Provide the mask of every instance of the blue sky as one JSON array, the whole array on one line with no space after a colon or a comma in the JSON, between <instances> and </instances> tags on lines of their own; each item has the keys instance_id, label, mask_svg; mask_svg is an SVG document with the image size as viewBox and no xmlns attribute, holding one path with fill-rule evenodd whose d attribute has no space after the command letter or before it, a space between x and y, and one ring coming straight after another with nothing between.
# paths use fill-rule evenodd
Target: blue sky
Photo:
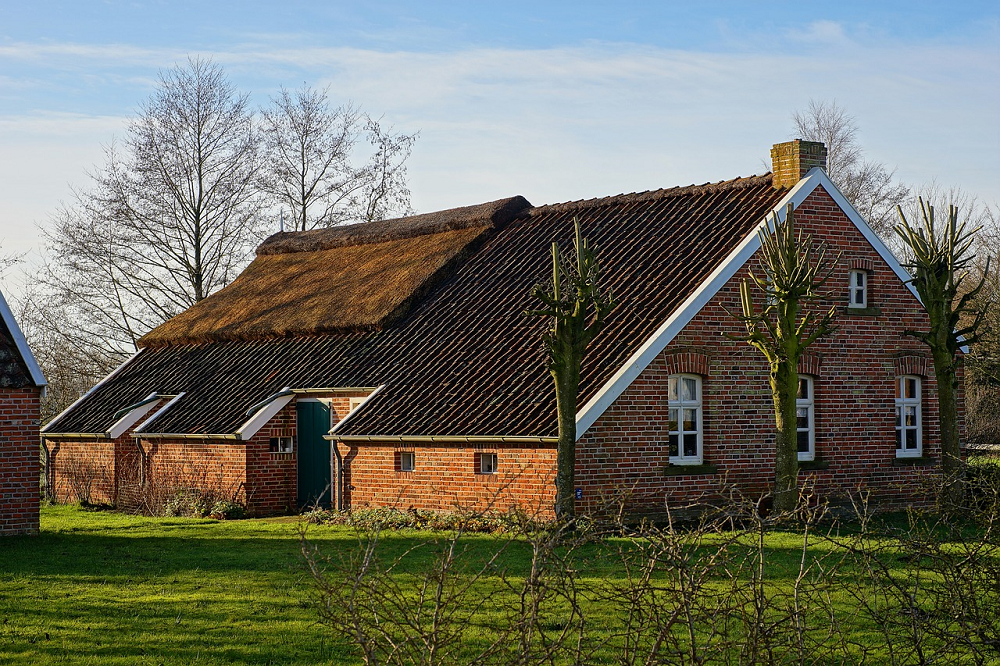
<instances>
[{"instance_id":1,"label":"blue sky","mask_svg":"<svg viewBox=\"0 0 1000 666\"><path fill-rule=\"evenodd\" d=\"M121 1L61 2L0 0L0 238L5 250L38 252L38 229L75 187L87 187L86 170L103 163L103 146L111 142L155 85L157 73L194 54L214 58L259 105L281 86L329 86L334 100L354 102L405 132L421 132L409 166L415 208L426 211L522 194L536 204L717 180L763 172L770 144L791 138L791 114L812 99L835 100L855 115L868 156L896 168L907 184L957 185L987 201L1000 202L1000 13L995 2L849 2L827 3L666 2L300 2Z\"/></svg>"}]
</instances>

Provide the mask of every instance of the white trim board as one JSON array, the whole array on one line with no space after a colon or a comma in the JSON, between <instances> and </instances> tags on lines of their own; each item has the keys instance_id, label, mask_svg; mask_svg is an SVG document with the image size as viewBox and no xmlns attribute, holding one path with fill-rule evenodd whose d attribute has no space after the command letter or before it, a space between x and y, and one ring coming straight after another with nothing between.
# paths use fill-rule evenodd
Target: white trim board
<instances>
[{"instance_id":1,"label":"white trim board","mask_svg":"<svg viewBox=\"0 0 1000 666\"><path fill-rule=\"evenodd\" d=\"M134 429L133 436L138 437L142 435L141 431L147 427L152 422L167 411L186 394L185 392L181 392L173 397L150 417Z\"/></svg>"},{"instance_id":2,"label":"white trim board","mask_svg":"<svg viewBox=\"0 0 1000 666\"><path fill-rule=\"evenodd\" d=\"M361 402L354 409L349 411L347 415L331 428L328 434L335 434L340 427L352 416L357 413L373 398L387 386L383 384L375 388L369 395L365 396Z\"/></svg>"},{"instance_id":3,"label":"white trim board","mask_svg":"<svg viewBox=\"0 0 1000 666\"><path fill-rule=\"evenodd\" d=\"M36 359L31 351L26 339L1 291L0 293L0 314L29 372L32 381L36 387L47 387L47 382Z\"/></svg>"},{"instance_id":4,"label":"white trim board","mask_svg":"<svg viewBox=\"0 0 1000 666\"><path fill-rule=\"evenodd\" d=\"M855 209L848 202L822 169L814 167L796 184L715 269L709 276L667 319L659 328L577 413L577 440L583 437L598 419L698 313L745 264L760 247L758 232L765 227L770 228L770 221L776 215L779 221L785 220L787 204L791 203L795 209L820 186L827 192L919 302L919 297L909 281L910 276Z\"/></svg>"},{"instance_id":5,"label":"white trim board","mask_svg":"<svg viewBox=\"0 0 1000 666\"><path fill-rule=\"evenodd\" d=\"M147 396L140 405L131 410L115 423L107 432L108 437L112 439L116 439L126 432L127 430L155 407L158 401L158 394L154 392Z\"/></svg>"},{"instance_id":6,"label":"white trim board","mask_svg":"<svg viewBox=\"0 0 1000 666\"><path fill-rule=\"evenodd\" d=\"M296 398L296 395L292 393L289 387L285 387L275 395L274 399L268 402L259 409L245 422L236 430L237 439L245 441L250 439L273 417L290 402Z\"/></svg>"},{"instance_id":7,"label":"white trim board","mask_svg":"<svg viewBox=\"0 0 1000 666\"><path fill-rule=\"evenodd\" d=\"M59 421L64 416L79 405L85 399L103 385L113 378L144 351L140 349L124 361L111 372L92 387L71 404L52 419L40 431L43 435L48 433L51 426Z\"/></svg>"}]
</instances>

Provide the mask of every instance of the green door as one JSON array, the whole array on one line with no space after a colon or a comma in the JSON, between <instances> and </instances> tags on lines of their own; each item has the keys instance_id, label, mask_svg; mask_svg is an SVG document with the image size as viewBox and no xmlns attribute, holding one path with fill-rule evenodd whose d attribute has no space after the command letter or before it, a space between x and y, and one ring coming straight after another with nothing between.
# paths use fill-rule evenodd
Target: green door
<instances>
[{"instance_id":1,"label":"green door","mask_svg":"<svg viewBox=\"0 0 1000 666\"><path fill-rule=\"evenodd\" d=\"M298 451L298 503L300 507L312 506L317 504L325 508L330 508L331 490L331 453L330 442L322 437L331 429L330 408L322 402L310 400L296 402Z\"/></svg>"}]
</instances>

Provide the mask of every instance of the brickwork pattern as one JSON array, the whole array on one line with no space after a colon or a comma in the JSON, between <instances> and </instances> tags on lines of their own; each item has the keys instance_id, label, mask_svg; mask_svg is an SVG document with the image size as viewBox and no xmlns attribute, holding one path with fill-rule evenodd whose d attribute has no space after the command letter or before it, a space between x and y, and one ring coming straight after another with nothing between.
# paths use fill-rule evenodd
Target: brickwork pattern
<instances>
[{"instance_id":1,"label":"brickwork pattern","mask_svg":"<svg viewBox=\"0 0 1000 666\"><path fill-rule=\"evenodd\" d=\"M339 448L346 465L345 498L347 505L354 509L376 506L391 506L402 510L417 509L452 511L460 509L489 509L504 511L516 506L533 515L551 518L554 495L555 448L501 444L494 446L467 444L401 445L368 443L358 447L340 443ZM480 474L478 466L480 453L497 453L497 474ZM415 469L411 472L400 472L399 451L412 451L415 455Z\"/></svg>"},{"instance_id":2,"label":"brickwork pattern","mask_svg":"<svg viewBox=\"0 0 1000 666\"><path fill-rule=\"evenodd\" d=\"M0 388L0 535L37 533L39 526L39 462L40 458L39 437L40 390L34 387L24 388Z\"/></svg>"},{"instance_id":3,"label":"brickwork pattern","mask_svg":"<svg viewBox=\"0 0 1000 666\"><path fill-rule=\"evenodd\" d=\"M653 511L684 504L733 486L750 495L768 492L772 481L774 456L773 411L766 364L760 354L747 345L724 338L722 331L738 332L738 323L725 311L740 311L738 284L746 274L746 268L731 280L593 426L578 446L578 484L585 493L581 508L592 508L607 498L629 495L635 505ZM927 362L928 352L918 341L902 335L903 329L922 327L925 317L917 301L821 188L809 196L796 212L797 227L826 241L834 251L843 251L837 274L826 286L830 297L846 306L848 266L872 266L868 299L880 312L870 316L840 316L836 334L813 345L800 368L815 375L816 456L827 468L800 472L821 495L834 496L849 491L870 490L885 507L927 501L928 482L938 471L938 466L899 466L895 464L895 379L902 370L922 375L923 456L935 460L940 456L935 380ZM667 377L675 370L674 348L702 349L710 362L703 379L703 458L706 466L693 475L667 475Z\"/></svg>"}]
</instances>

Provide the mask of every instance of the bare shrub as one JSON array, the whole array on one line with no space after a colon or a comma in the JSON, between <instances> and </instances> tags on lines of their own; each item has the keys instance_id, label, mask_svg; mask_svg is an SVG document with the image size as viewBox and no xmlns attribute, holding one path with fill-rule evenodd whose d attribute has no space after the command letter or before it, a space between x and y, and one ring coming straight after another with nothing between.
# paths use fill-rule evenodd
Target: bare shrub
<instances>
[{"instance_id":1,"label":"bare shrub","mask_svg":"<svg viewBox=\"0 0 1000 666\"><path fill-rule=\"evenodd\" d=\"M248 502L243 485L227 481L223 465L185 464L147 469L141 483L138 510L147 515L205 517L211 515L227 517L242 517L245 513Z\"/></svg>"}]
</instances>

